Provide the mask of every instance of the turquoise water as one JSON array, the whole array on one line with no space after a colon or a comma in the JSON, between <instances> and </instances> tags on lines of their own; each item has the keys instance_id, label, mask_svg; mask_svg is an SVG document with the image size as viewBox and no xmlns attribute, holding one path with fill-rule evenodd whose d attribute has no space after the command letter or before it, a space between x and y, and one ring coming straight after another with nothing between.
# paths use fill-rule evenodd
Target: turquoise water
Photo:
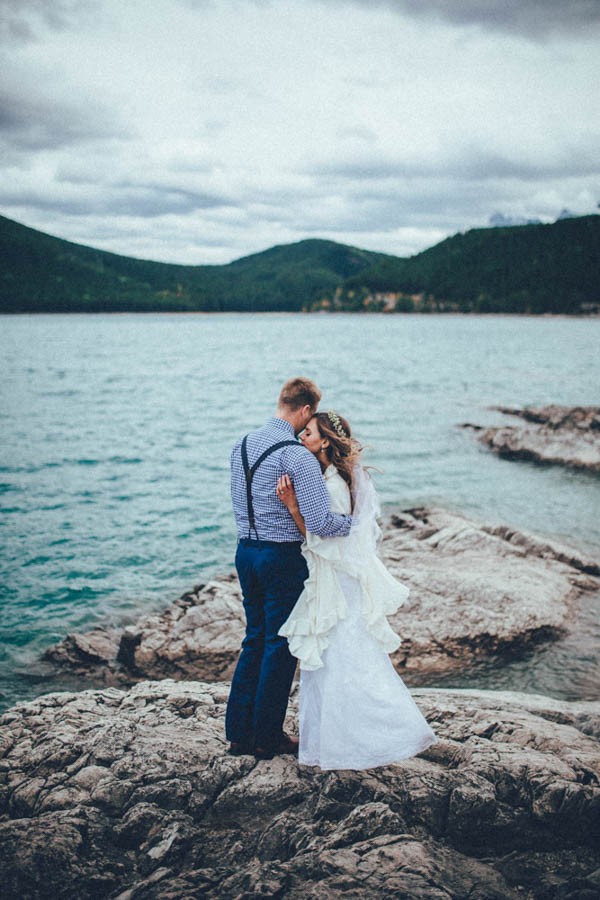
<instances>
[{"instance_id":1,"label":"turquoise water","mask_svg":"<svg viewBox=\"0 0 600 900\"><path fill-rule=\"evenodd\" d=\"M461 423L492 424L505 418L488 408L495 404L598 404L600 320L495 316L168 315L0 316L1 427L0 498L2 508L0 701L3 705L48 689L38 657L43 649L69 632L102 623L119 624L165 605L209 575L231 569L235 538L229 504L228 465L230 447L241 433L262 423L272 412L280 383L292 374L309 374L321 384L325 409L333 406L350 419L358 436L371 447L368 461L382 470L377 483L387 509L418 504L440 504L491 522L504 522L564 540L600 558L600 479L583 473L500 460L478 444L471 431L456 427ZM546 692L566 697L589 693L589 673L565 680L563 660L508 667L512 687L541 684ZM570 650L586 661L599 640L588 605L582 616L585 631ZM530 673L541 665L538 681Z\"/></svg>"}]
</instances>

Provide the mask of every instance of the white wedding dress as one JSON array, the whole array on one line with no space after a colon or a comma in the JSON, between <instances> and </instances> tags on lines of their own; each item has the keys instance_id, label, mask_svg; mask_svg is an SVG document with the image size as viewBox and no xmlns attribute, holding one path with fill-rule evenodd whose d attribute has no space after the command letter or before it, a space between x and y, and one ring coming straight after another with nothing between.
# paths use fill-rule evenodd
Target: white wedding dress
<instances>
[{"instance_id":1,"label":"white wedding dress","mask_svg":"<svg viewBox=\"0 0 600 900\"><path fill-rule=\"evenodd\" d=\"M377 523L379 508L372 481L362 467L356 466L353 475L353 524L348 537L324 539L308 533L302 549L310 571L303 592L279 634L287 636L291 652L299 659L301 668L299 711L300 739L299 762L324 769L365 769L389 764L419 753L437 740L387 656L402 642L386 620L407 598L409 591L389 573L377 555L376 546L380 532ZM333 465L324 472L332 511L349 514L352 506L349 489Z\"/></svg>"}]
</instances>

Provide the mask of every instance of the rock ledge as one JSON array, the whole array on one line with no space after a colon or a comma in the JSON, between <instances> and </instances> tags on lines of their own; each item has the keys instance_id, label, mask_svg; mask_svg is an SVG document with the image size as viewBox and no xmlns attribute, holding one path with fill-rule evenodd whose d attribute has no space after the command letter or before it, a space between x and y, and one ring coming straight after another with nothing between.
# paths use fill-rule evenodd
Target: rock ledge
<instances>
[{"instance_id":1,"label":"rock ledge","mask_svg":"<svg viewBox=\"0 0 600 900\"><path fill-rule=\"evenodd\" d=\"M570 548L503 525L486 525L440 509L415 508L393 516L385 530L380 552L393 574L412 588L409 601L391 621L403 640L392 659L401 673L443 674L495 653L514 653L534 643L557 638L568 630L573 603L582 591L599 589L600 565ZM232 575L215 579L183 596L162 613L143 616L136 623L121 630L98 628L84 634L72 634L46 652L46 658L61 669L108 684L131 684L143 678L173 678L217 681L231 677L243 635L244 619L238 580Z\"/></svg>"},{"instance_id":2,"label":"rock ledge","mask_svg":"<svg viewBox=\"0 0 600 900\"><path fill-rule=\"evenodd\" d=\"M600 703L562 703L534 695L473 691L417 690L414 696L441 740L420 756L393 766L362 772L319 772L285 756L257 763L252 757L231 758L224 754L223 717L228 685L166 681L138 683L134 688L50 694L12 708L1 718L0 875L4 898L147 898L285 896L300 898L387 896L419 898L593 898L600 883L600 814L599 761Z\"/></svg>"},{"instance_id":3,"label":"rock ledge","mask_svg":"<svg viewBox=\"0 0 600 900\"><path fill-rule=\"evenodd\" d=\"M556 405L521 409L508 407L494 407L500 412L523 419L528 425L512 425L484 428L479 435L479 440L503 458L518 460L529 460L549 464L557 464L593 472L600 472L600 407L568 407Z\"/></svg>"}]
</instances>

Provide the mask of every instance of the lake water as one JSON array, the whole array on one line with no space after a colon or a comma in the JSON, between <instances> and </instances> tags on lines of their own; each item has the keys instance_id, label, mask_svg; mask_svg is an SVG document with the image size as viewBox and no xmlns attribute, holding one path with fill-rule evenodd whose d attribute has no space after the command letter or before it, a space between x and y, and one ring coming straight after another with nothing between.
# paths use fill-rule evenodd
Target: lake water
<instances>
[{"instance_id":1,"label":"lake water","mask_svg":"<svg viewBox=\"0 0 600 900\"><path fill-rule=\"evenodd\" d=\"M507 420L489 408L496 404L598 404L600 319L422 315L147 315L0 316L1 430L0 498L2 505L0 703L5 706L57 686L47 682L38 658L45 647L70 631L87 629L99 623L119 624L162 607L210 575L232 569L235 537L229 502L228 467L230 447L240 435L271 416L280 384L289 376L307 373L322 386L324 408L334 407L349 419L357 436L370 446L368 461L382 470L376 481L386 510L418 504L438 504L493 523L503 522L563 540L600 558L600 478L585 473L501 460L479 445L471 431L456 427L461 423L490 424ZM598 596L584 597L571 637L540 649L528 658L470 671L445 683L541 691L561 698L594 696L600 635Z\"/></svg>"}]
</instances>

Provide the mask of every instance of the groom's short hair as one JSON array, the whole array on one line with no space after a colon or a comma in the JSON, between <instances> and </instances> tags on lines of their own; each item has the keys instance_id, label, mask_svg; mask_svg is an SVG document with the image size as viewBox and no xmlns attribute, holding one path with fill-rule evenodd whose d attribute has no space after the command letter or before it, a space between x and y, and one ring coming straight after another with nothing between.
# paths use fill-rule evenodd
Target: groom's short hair
<instances>
[{"instance_id":1,"label":"groom's short hair","mask_svg":"<svg viewBox=\"0 0 600 900\"><path fill-rule=\"evenodd\" d=\"M293 410L299 409L306 405L310 406L312 410L316 411L321 398L321 392L317 386L312 380L302 377L297 377L288 380L283 386L280 392L279 399L279 405L286 406Z\"/></svg>"}]
</instances>

